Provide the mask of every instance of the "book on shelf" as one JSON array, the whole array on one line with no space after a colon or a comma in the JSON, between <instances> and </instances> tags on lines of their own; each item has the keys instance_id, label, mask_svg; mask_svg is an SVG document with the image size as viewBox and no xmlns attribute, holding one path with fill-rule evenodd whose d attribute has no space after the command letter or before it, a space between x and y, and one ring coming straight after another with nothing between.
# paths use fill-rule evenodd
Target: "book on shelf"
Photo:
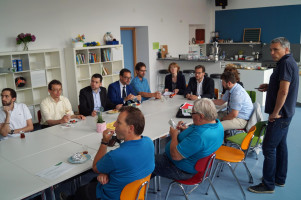
<instances>
[{"instance_id":1,"label":"book on shelf","mask_svg":"<svg viewBox=\"0 0 301 200\"><path fill-rule=\"evenodd\" d=\"M77 64L85 64L86 63L85 59L85 55L83 54L79 54L81 53L77 54L76 55L76 60Z\"/></svg>"},{"instance_id":2,"label":"book on shelf","mask_svg":"<svg viewBox=\"0 0 301 200\"><path fill-rule=\"evenodd\" d=\"M109 68L104 67L103 70L105 71L105 75L110 75L110 73L108 69Z\"/></svg>"},{"instance_id":3,"label":"book on shelf","mask_svg":"<svg viewBox=\"0 0 301 200\"><path fill-rule=\"evenodd\" d=\"M89 53L89 63L92 63L99 62L99 61L96 54L94 53Z\"/></svg>"},{"instance_id":4,"label":"book on shelf","mask_svg":"<svg viewBox=\"0 0 301 200\"><path fill-rule=\"evenodd\" d=\"M101 52L101 60L102 62L106 62L111 60L110 54L110 50L108 49L102 49Z\"/></svg>"}]
</instances>

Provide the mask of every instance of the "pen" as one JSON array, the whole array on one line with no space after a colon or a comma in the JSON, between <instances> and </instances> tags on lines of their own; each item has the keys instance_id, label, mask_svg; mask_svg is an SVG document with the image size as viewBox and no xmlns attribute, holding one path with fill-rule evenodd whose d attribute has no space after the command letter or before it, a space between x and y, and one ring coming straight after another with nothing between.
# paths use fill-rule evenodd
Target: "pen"
<instances>
[{"instance_id":1,"label":"pen","mask_svg":"<svg viewBox=\"0 0 301 200\"><path fill-rule=\"evenodd\" d=\"M55 165L56 166L58 166L62 164L62 162L60 162Z\"/></svg>"}]
</instances>

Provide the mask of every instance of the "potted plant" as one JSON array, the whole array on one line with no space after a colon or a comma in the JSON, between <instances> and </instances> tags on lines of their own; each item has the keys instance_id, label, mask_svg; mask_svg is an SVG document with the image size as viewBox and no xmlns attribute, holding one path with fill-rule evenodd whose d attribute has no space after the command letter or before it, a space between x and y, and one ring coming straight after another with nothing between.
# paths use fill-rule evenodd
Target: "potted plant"
<instances>
[{"instance_id":1,"label":"potted plant","mask_svg":"<svg viewBox=\"0 0 301 200\"><path fill-rule=\"evenodd\" d=\"M238 53L238 57L240 58L244 57L243 56L244 51L243 50L239 50Z\"/></svg>"},{"instance_id":2,"label":"potted plant","mask_svg":"<svg viewBox=\"0 0 301 200\"><path fill-rule=\"evenodd\" d=\"M34 42L36 39L35 35L33 35L30 33L25 33L27 34L21 33L17 36L16 41L17 45L23 44L24 45L23 47L23 51L28 51L28 43L30 42Z\"/></svg>"},{"instance_id":3,"label":"potted plant","mask_svg":"<svg viewBox=\"0 0 301 200\"><path fill-rule=\"evenodd\" d=\"M105 129L106 131L106 122L103 120L102 113L104 111L103 107L101 107L99 113L98 111L97 119L97 123L96 125L98 134L99 133L102 133Z\"/></svg>"}]
</instances>

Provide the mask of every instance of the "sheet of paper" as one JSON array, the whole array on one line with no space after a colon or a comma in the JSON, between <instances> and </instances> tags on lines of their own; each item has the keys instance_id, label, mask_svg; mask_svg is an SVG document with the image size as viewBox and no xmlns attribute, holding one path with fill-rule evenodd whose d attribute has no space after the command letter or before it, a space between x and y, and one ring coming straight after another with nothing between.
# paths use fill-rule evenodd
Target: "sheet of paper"
<instances>
[{"instance_id":1,"label":"sheet of paper","mask_svg":"<svg viewBox=\"0 0 301 200\"><path fill-rule=\"evenodd\" d=\"M45 178L51 180L55 179L66 173L74 168L76 166L63 162L62 162L41 171L36 174L37 175L43 178Z\"/></svg>"},{"instance_id":2,"label":"sheet of paper","mask_svg":"<svg viewBox=\"0 0 301 200\"><path fill-rule=\"evenodd\" d=\"M164 92L163 96L168 96L174 93L170 92Z\"/></svg>"},{"instance_id":3,"label":"sheet of paper","mask_svg":"<svg viewBox=\"0 0 301 200\"><path fill-rule=\"evenodd\" d=\"M153 50L159 49L159 42L153 42Z\"/></svg>"}]
</instances>

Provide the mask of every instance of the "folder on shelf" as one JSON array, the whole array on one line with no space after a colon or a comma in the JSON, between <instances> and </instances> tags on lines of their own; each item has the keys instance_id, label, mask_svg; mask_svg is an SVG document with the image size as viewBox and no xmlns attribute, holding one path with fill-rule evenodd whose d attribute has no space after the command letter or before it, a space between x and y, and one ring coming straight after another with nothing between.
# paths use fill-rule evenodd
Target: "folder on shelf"
<instances>
[{"instance_id":1,"label":"folder on shelf","mask_svg":"<svg viewBox=\"0 0 301 200\"><path fill-rule=\"evenodd\" d=\"M112 47L111 52L112 61L115 61L122 60L122 52L121 48L113 48Z\"/></svg>"}]
</instances>

